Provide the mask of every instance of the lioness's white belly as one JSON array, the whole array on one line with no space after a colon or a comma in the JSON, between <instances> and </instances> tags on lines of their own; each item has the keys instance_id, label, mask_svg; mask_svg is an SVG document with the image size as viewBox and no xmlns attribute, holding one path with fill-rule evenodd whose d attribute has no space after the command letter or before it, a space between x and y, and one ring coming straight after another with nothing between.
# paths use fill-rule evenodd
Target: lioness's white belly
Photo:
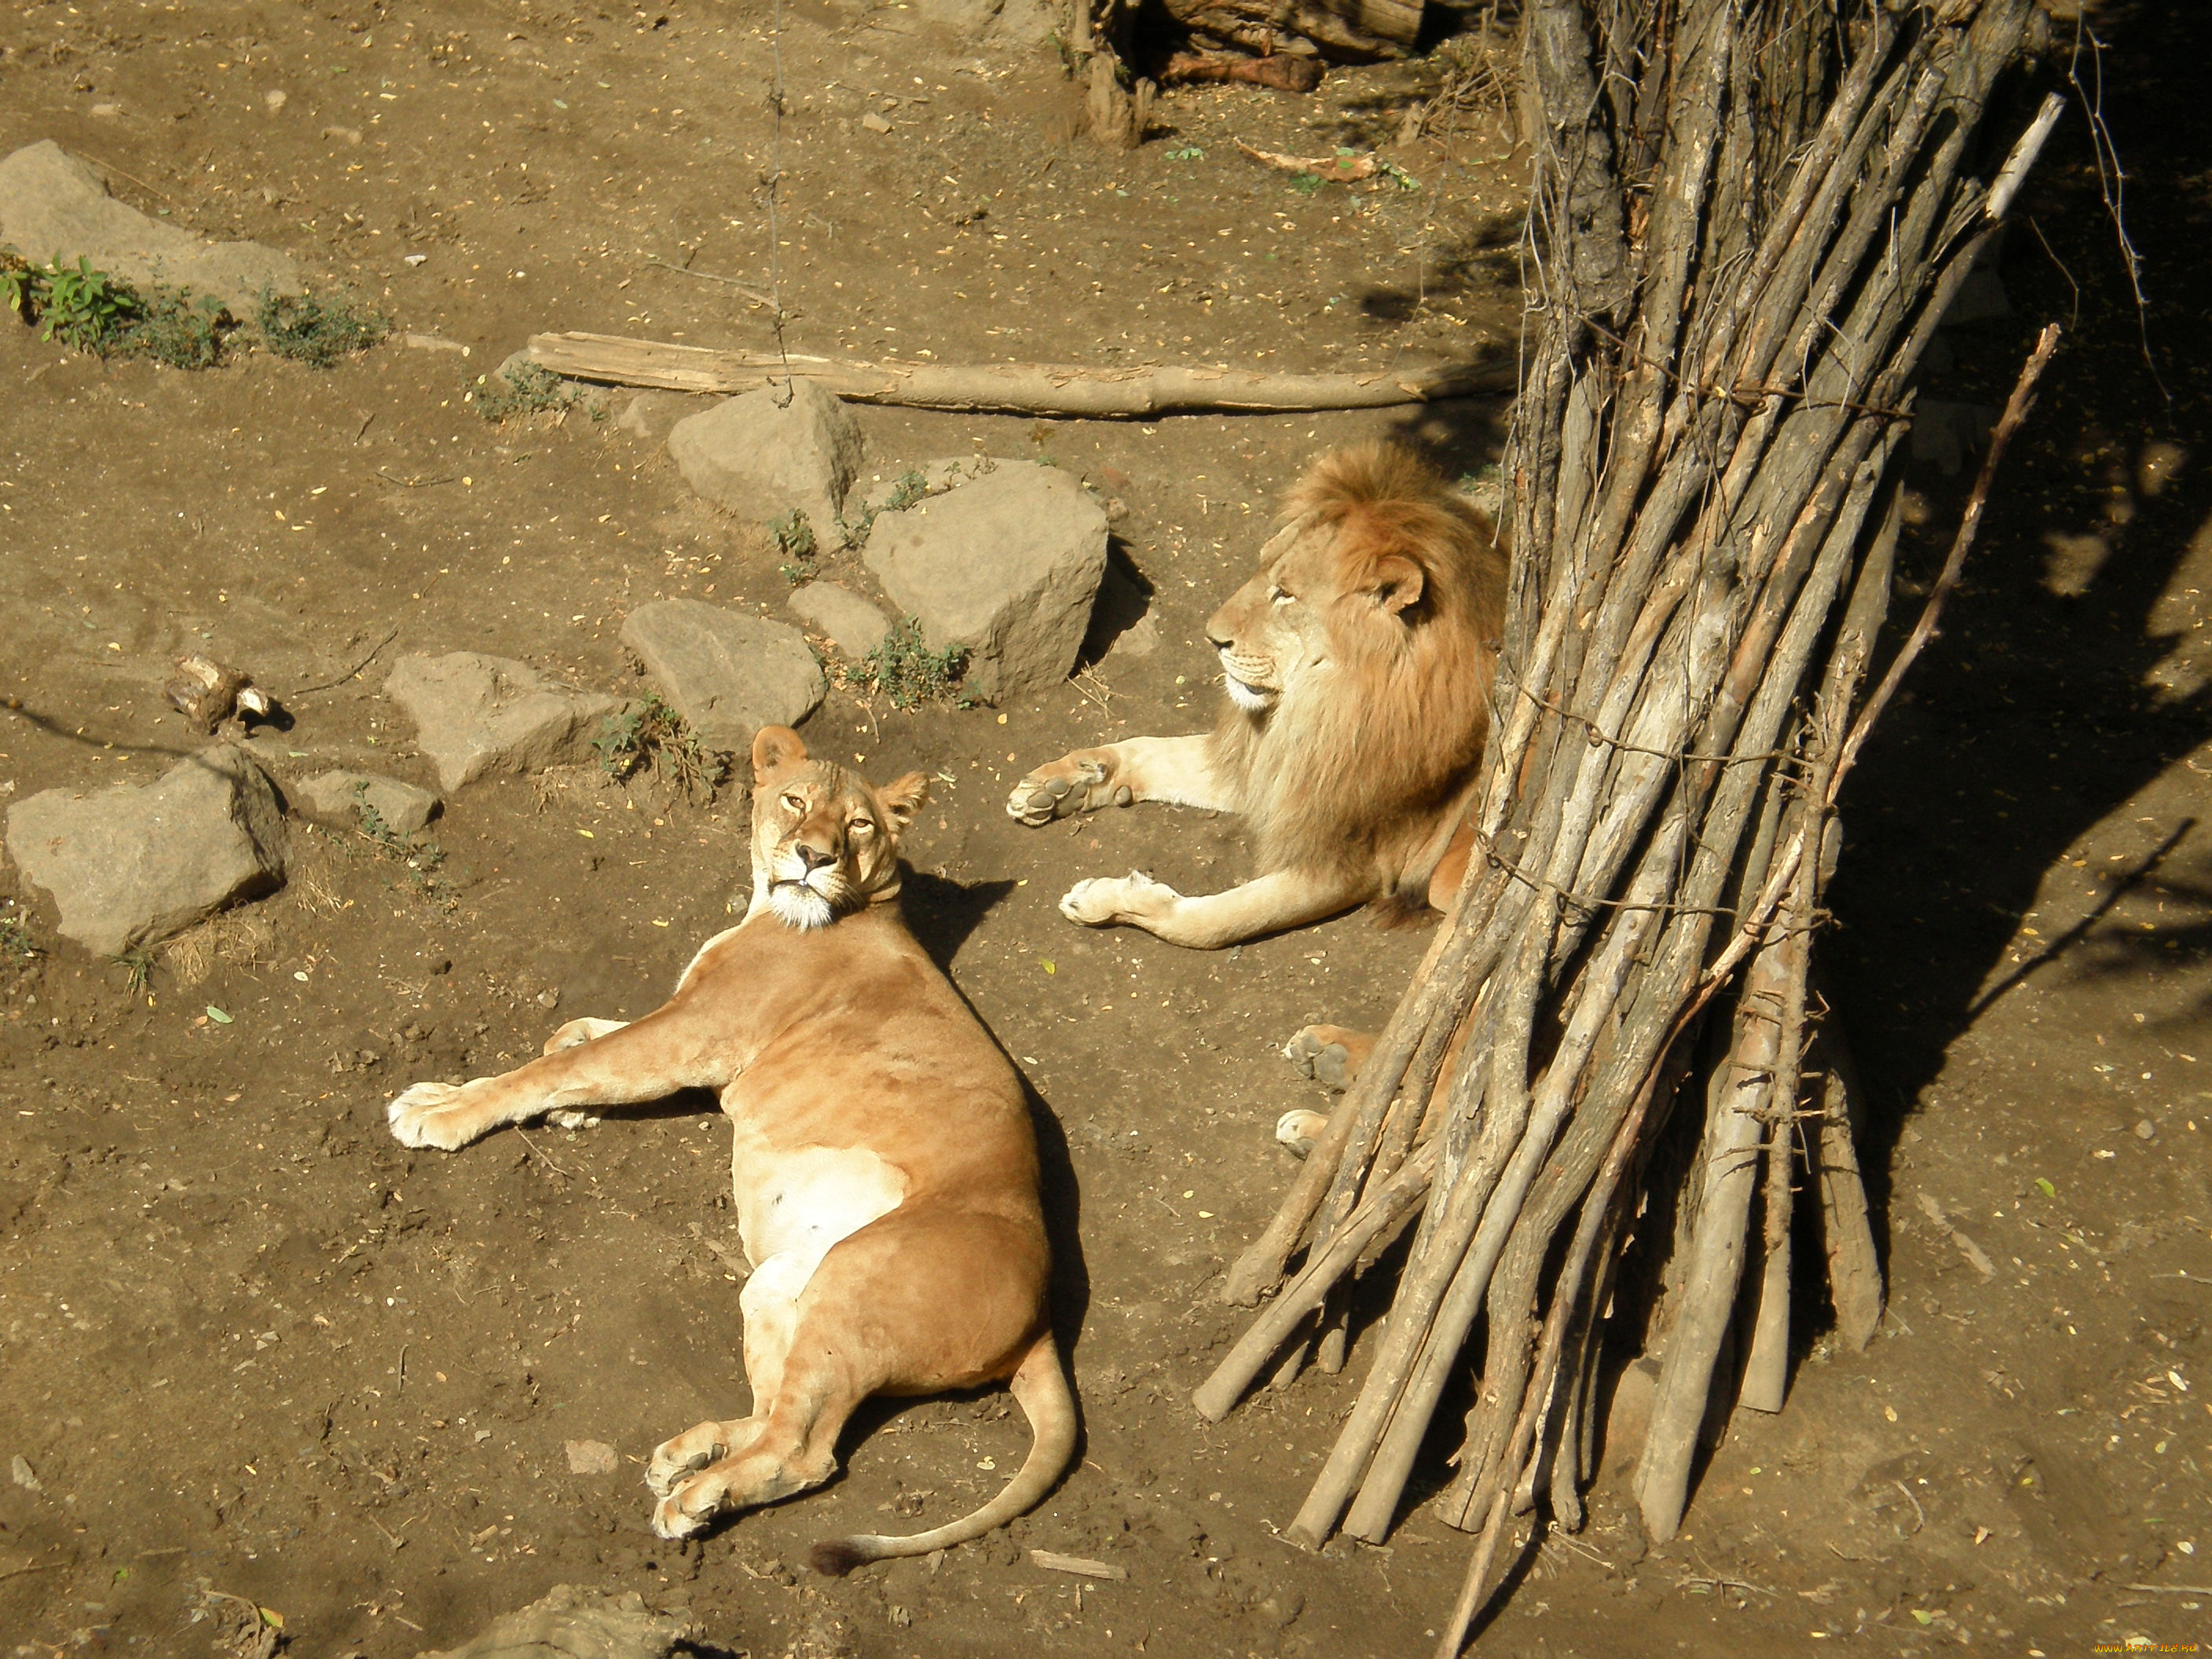
<instances>
[{"instance_id":1,"label":"lioness's white belly","mask_svg":"<svg viewBox=\"0 0 2212 1659\"><path fill-rule=\"evenodd\" d=\"M748 1256L757 1266L776 1256L789 1255L808 1273L836 1243L897 1206L905 1196L906 1179L872 1151L815 1147L770 1152L740 1129L733 1158L733 1195L742 1240Z\"/></svg>"}]
</instances>

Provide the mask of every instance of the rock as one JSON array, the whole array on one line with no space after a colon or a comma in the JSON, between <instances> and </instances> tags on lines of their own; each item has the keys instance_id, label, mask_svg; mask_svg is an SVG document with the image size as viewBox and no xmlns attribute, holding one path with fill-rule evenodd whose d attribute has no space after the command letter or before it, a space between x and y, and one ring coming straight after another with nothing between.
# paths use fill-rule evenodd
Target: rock
<instances>
[{"instance_id":1,"label":"rock","mask_svg":"<svg viewBox=\"0 0 2212 1659\"><path fill-rule=\"evenodd\" d=\"M173 224L149 217L111 198L98 172L48 140L17 150L0 161L0 240L36 263L53 259L73 265L81 256L95 268L137 286L165 285L219 299L234 313L244 316L264 289L292 295L305 291L297 265L289 254L248 241L206 242Z\"/></svg>"},{"instance_id":2,"label":"rock","mask_svg":"<svg viewBox=\"0 0 2212 1659\"><path fill-rule=\"evenodd\" d=\"M563 1443L569 1472L579 1474L611 1474L618 1472L619 1463L617 1454L611 1445L603 1442L571 1440Z\"/></svg>"},{"instance_id":3,"label":"rock","mask_svg":"<svg viewBox=\"0 0 2212 1659\"><path fill-rule=\"evenodd\" d=\"M705 410L711 401L702 396L664 390L646 390L636 393L616 420L616 425L622 430L656 443L664 441L674 426L685 418Z\"/></svg>"},{"instance_id":4,"label":"rock","mask_svg":"<svg viewBox=\"0 0 2212 1659\"><path fill-rule=\"evenodd\" d=\"M253 760L230 745L217 745L180 763L152 785L113 787L87 793L52 789L19 802L7 814L7 849L27 879L52 895L60 912L59 932L97 954L111 956L165 939L224 907L263 895L283 884L287 847L282 806L275 787Z\"/></svg>"},{"instance_id":5,"label":"rock","mask_svg":"<svg viewBox=\"0 0 2212 1659\"><path fill-rule=\"evenodd\" d=\"M434 763L442 789L449 794L477 779L497 773L518 774L588 760L602 719L619 707L618 700L603 694L579 692L546 677L520 661L475 653L456 653L442 656L410 655L398 660L386 683L385 694L404 708L416 724L418 748Z\"/></svg>"},{"instance_id":6,"label":"rock","mask_svg":"<svg viewBox=\"0 0 2212 1659\"><path fill-rule=\"evenodd\" d=\"M667 447L690 487L709 500L759 520L775 519L794 508L804 511L823 544L834 544L837 518L865 455L865 441L857 422L840 400L801 376L786 391L768 386L732 398L677 422L668 434Z\"/></svg>"},{"instance_id":7,"label":"rock","mask_svg":"<svg viewBox=\"0 0 2212 1659\"><path fill-rule=\"evenodd\" d=\"M472 1639L452 1650L423 1652L417 1659L666 1659L679 1645L696 1640L699 1632L689 1620L678 1614L652 1613L635 1590L619 1595L557 1584L541 1601L496 1620Z\"/></svg>"},{"instance_id":8,"label":"rock","mask_svg":"<svg viewBox=\"0 0 2212 1659\"><path fill-rule=\"evenodd\" d=\"M890 621L875 605L836 584L815 580L793 589L787 601L791 611L818 632L827 635L846 657L857 660L877 648L889 631Z\"/></svg>"},{"instance_id":9,"label":"rock","mask_svg":"<svg viewBox=\"0 0 2212 1659\"><path fill-rule=\"evenodd\" d=\"M1042 693L1066 678L1079 652L1105 564L1108 536L1105 514L1072 475L1030 462L999 460L992 470L940 495L876 520L865 559L896 605L918 619L931 649L962 647L969 653L966 684L978 696L994 703Z\"/></svg>"},{"instance_id":10,"label":"rock","mask_svg":"<svg viewBox=\"0 0 2212 1659\"><path fill-rule=\"evenodd\" d=\"M427 789L391 777L336 769L317 775L289 787L289 803L298 817L329 829L351 830L367 827L361 808L365 802L380 821L395 835L408 836L424 827L442 805L438 796Z\"/></svg>"},{"instance_id":11,"label":"rock","mask_svg":"<svg viewBox=\"0 0 2212 1659\"><path fill-rule=\"evenodd\" d=\"M646 605L628 616L619 637L640 659L671 704L702 743L712 748L745 753L762 726L797 726L815 710L827 690L823 671L798 631L786 624L725 610L695 600L665 600Z\"/></svg>"}]
</instances>

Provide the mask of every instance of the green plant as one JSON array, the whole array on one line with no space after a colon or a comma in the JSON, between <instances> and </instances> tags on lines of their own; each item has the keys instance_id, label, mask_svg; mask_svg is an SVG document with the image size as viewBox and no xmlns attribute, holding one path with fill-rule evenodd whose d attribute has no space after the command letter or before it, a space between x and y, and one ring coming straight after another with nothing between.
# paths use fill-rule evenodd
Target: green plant
<instances>
[{"instance_id":1,"label":"green plant","mask_svg":"<svg viewBox=\"0 0 2212 1659\"><path fill-rule=\"evenodd\" d=\"M1290 180L1291 187L1304 195L1311 196L1322 189L1325 182L1319 175L1310 172L1302 172L1293 175Z\"/></svg>"},{"instance_id":2,"label":"green plant","mask_svg":"<svg viewBox=\"0 0 2212 1659\"><path fill-rule=\"evenodd\" d=\"M702 745L674 709L656 696L650 696L607 717L592 744L608 777L621 783L648 767L662 774L690 800L710 801L729 772L729 756Z\"/></svg>"},{"instance_id":3,"label":"green plant","mask_svg":"<svg viewBox=\"0 0 2212 1659\"><path fill-rule=\"evenodd\" d=\"M112 350L137 308L136 296L130 289L90 265L88 258L81 255L74 268L52 264L47 272L40 312L40 338L105 356Z\"/></svg>"},{"instance_id":4,"label":"green plant","mask_svg":"<svg viewBox=\"0 0 2212 1659\"><path fill-rule=\"evenodd\" d=\"M568 409L582 397L580 391L551 371L532 362L509 362L487 375L480 376L463 394L484 419L499 423L515 416ZM600 413L594 405L594 418Z\"/></svg>"},{"instance_id":5,"label":"green plant","mask_svg":"<svg viewBox=\"0 0 2212 1659\"><path fill-rule=\"evenodd\" d=\"M838 526L843 544L849 548L860 546L866 541L877 518L884 513L902 511L925 498L928 492L928 478L917 469L909 469L898 476L888 497L880 504L865 506L858 520L838 519Z\"/></svg>"},{"instance_id":6,"label":"green plant","mask_svg":"<svg viewBox=\"0 0 2212 1659\"><path fill-rule=\"evenodd\" d=\"M952 700L967 664L965 647L952 646L933 651L927 646L919 621L908 616L890 629L881 643L849 672L853 683L886 697L896 709L911 709L927 702Z\"/></svg>"},{"instance_id":7,"label":"green plant","mask_svg":"<svg viewBox=\"0 0 2212 1659\"><path fill-rule=\"evenodd\" d=\"M126 994L142 994L149 989L154 962L151 953L143 947L132 947L118 955L113 960L125 969L125 991Z\"/></svg>"},{"instance_id":8,"label":"green plant","mask_svg":"<svg viewBox=\"0 0 2212 1659\"><path fill-rule=\"evenodd\" d=\"M360 833L375 847L380 854L404 868L412 884L425 896L436 897L441 895L440 872L447 855L440 842L429 837L416 841L402 836L384 817L368 795L368 784L365 780L354 785L356 815Z\"/></svg>"},{"instance_id":9,"label":"green plant","mask_svg":"<svg viewBox=\"0 0 2212 1659\"><path fill-rule=\"evenodd\" d=\"M1194 161L1204 159L1206 152L1200 145L1192 143L1165 151L1165 159L1173 161Z\"/></svg>"},{"instance_id":10,"label":"green plant","mask_svg":"<svg viewBox=\"0 0 2212 1659\"><path fill-rule=\"evenodd\" d=\"M777 568L787 583L795 586L811 580L818 573L817 537L803 509L795 508L768 522L767 526L783 560Z\"/></svg>"},{"instance_id":11,"label":"green plant","mask_svg":"<svg viewBox=\"0 0 2212 1659\"><path fill-rule=\"evenodd\" d=\"M343 299L325 301L310 292L291 296L264 289L257 301L254 320L264 346L278 356L319 368L331 367L344 356L374 347L389 333L390 323L382 315Z\"/></svg>"},{"instance_id":12,"label":"green plant","mask_svg":"<svg viewBox=\"0 0 2212 1659\"><path fill-rule=\"evenodd\" d=\"M0 908L0 963L23 965L40 954L32 937L27 919L14 908L14 901L8 901L4 908Z\"/></svg>"},{"instance_id":13,"label":"green plant","mask_svg":"<svg viewBox=\"0 0 2212 1659\"><path fill-rule=\"evenodd\" d=\"M140 313L126 327L121 348L129 355L145 356L172 368L188 370L212 368L221 362L225 332L236 325L220 301L209 296L192 301L187 289L173 292L162 291L142 303Z\"/></svg>"}]
</instances>

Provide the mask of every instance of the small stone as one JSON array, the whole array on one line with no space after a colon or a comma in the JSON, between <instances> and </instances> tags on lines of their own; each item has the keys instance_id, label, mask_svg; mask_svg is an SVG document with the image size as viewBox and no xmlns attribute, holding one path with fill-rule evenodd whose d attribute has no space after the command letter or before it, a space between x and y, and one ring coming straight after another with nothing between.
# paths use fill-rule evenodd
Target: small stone
<instances>
[{"instance_id":1,"label":"small stone","mask_svg":"<svg viewBox=\"0 0 2212 1659\"><path fill-rule=\"evenodd\" d=\"M2147 1119L2138 1121L2134 1129L2135 1135L2142 1140L2148 1141L2154 1139L2158 1133L2154 1123Z\"/></svg>"},{"instance_id":2,"label":"small stone","mask_svg":"<svg viewBox=\"0 0 2212 1659\"><path fill-rule=\"evenodd\" d=\"M710 400L701 396L665 390L646 390L636 393L616 420L617 428L656 443L664 441L677 422L708 409Z\"/></svg>"},{"instance_id":3,"label":"small stone","mask_svg":"<svg viewBox=\"0 0 2212 1659\"><path fill-rule=\"evenodd\" d=\"M690 600L662 600L641 607L626 619L620 636L698 739L710 748L746 752L759 728L769 725L797 726L813 712L828 689L820 665L799 633L790 626Z\"/></svg>"},{"instance_id":4,"label":"small stone","mask_svg":"<svg viewBox=\"0 0 2212 1659\"><path fill-rule=\"evenodd\" d=\"M289 100L289 93L282 89L270 89L263 94L262 101L266 111L272 114L281 112L286 106Z\"/></svg>"},{"instance_id":5,"label":"small stone","mask_svg":"<svg viewBox=\"0 0 2212 1659\"><path fill-rule=\"evenodd\" d=\"M119 117L123 112L123 106L119 102L106 101L91 105L88 112L93 118L101 119L112 119Z\"/></svg>"},{"instance_id":6,"label":"small stone","mask_svg":"<svg viewBox=\"0 0 2212 1659\"><path fill-rule=\"evenodd\" d=\"M578 1474L611 1474L618 1472L619 1462L615 1448L605 1443L586 1440L570 1440L564 1443L569 1472Z\"/></svg>"},{"instance_id":7,"label":"small stone","mask_svg":"<svg viewBox=\"0 0 2212 1659\"><path fill-rule=\"evenodd\" d=\"M163 939L222 908L267 894L283 883L287 846L281 802L267 775L241 750L221 744L185 760L149 786L115 786L84 793L55 788L13 805L7 819L7 849L28 881L52 895L60 911L59 932L97 954L112 957Z\"/></svg>"},{"instance_id":8,"label":"small stone","mask_svg":"<svg viewBox=\"0 0 2212 1659\"><path fill-rule=\"evenodd\" d=\"M417 726L417 745L436 769L441 787L449 794L478 778L497 773L520 774L591 759L591 742L604 719L620 706L611 696L574 690L517 660L475 653L456 653L442 656L414 655L400 658L386 682L385 694L405 709Z\"/></svg>"},{"instance_id":9,"label":"small stone","mask_svg":"<svg viewBox=\"0 0 2212 1659\"><path fill-rule=\"evenodd\" d=\"M787 603L792 611L819 633L826 635L847 658L857 660L877 648L889 631L890 621L872 603L836 584L818 581L802 585L791 592Z\"/></svg>"},{"instance_id":10,"label":"small stone","mask_svg":"<svg viewBox=\"0 0 2212 1659\"><path fill-rule=\"evenodd\" d=\"M892 130L891 124L877 112L870 111L860 117L860 125L867 131L880 134L889 134Z\"/></svg>"},{"instance_id":11,"label":"small stone","mask_svg":"<svg viewBox=\"0 0 2212 1659\"><path fill-rule=\"evenodd\" d=\"M757 520L769 520L795 508L804 512L823 544L835 544L836 520L865 455L865 441L854 417L838 399L807 378L797 377L786 387L763 387L679 421L668 431L667 447L688 483L702 496Z\"/></svg>"},{"instance_id":12,"label":"small stone","mask_svg":"<svg viewBox=\"0 0 2212 1659\"><path fill-rule=\"evenodd\" d=\"M143 214L111 197L98 171L49 140L18 149L0 161L0 241L41 259L53 258L68 265L83 257L94 268L142 288L163 284L214 297L242 315L264 289L291 295L304 291L298 268L289 255L253 242L205 242L180 227Z\"/></svg>"},{"instance_id":13,"label":"small stone","mask_svg":"<svg viewBox=\"0 0 2212 1659\"><path fill-rule=\"evenodd\" d=\"M309 822L334 830L366 830L368 817L362 810L364 804L375 813L376 820L395 835L408 836L424 827L441 806L434 793L397 779L352 771L335 770L318 775L289 787L289 803L295 814Z\"/></svg>"},{"instance_id":14,"label":"small stone","mask_svg":"<svg viewBox=\"0 0 2212 1659\"><path fill-rule=\"evenodd\" d=\"M10 1457L10 1474L14 1485L34 1492L42 1490L42 1484L26 1458L19 1454Z\"/></svg>"},{"instance_id":15,"label":"small stone","mask_svg":"<svg viewBox=\"0 0 2212 1659\"><path fill-rule=\"evenodd\" d=\"M1108 535L1105 514L1073 477L1050 466L1000 459L990 471L900 512L877 519L865 560L895 604L920 621L929 648L963 647L969 654L966 684L976 695L994 703L1041 694L1066 679L1081 647L1105 565Z\"/></svg>"}]
</instances>

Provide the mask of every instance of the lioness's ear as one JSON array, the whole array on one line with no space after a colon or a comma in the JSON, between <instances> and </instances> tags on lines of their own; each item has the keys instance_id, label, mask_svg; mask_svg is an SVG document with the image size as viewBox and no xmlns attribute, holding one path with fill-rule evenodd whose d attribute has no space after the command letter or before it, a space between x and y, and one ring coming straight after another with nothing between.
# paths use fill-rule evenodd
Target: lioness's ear
<instances>
[{"instance_id":1,"label":"lioness's ear","mask_svg":"<svg viewBox=\"0 0 2212 1659\"><path fill-rule=\"evenodd\" d=\"M1395 553L1377 560L1373 566L1373 590L1378 603L1396 616L1419 600L1425 588L1425 573L1414 561Z\"/></svg>"},{"instance_id":2,"label":"lioness's ear","mask_svg":"<svg viewBox=\"0 0 2212 1659\"><path fill-rule=\"evenodd\" d=\"M764 727L757 734L752 749L752 763L757 782L789 769L805 759L808 752L803 741L795 732L785 726L771 726Z\"/></svg>"},{"instance_id":3,"label":"lioness's ear","mask_svg":"<svg viewBox=\"0 0 2212 1659\"><path fill-rule=\"evenodd\" d=\"M881 807L897 831L902 832L928 800L930 780L921 772L914 772L901 777L876 792Z\"/></svg>"}]
</instances>

